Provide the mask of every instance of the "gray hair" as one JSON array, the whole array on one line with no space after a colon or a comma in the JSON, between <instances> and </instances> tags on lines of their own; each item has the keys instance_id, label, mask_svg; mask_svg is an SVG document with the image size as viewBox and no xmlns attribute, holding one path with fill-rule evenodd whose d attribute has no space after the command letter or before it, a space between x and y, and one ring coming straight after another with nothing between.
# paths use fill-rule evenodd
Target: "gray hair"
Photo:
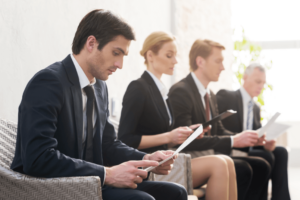
<instances>
[{"instance_id":1,"label":"gray hair","mask_svg":"<svg viewBox=\"0 0 300 200\"><path fill-rule=\"evenodd\" d=\"M253 71L253 70L257 68L258 69L262 72L265 73L266 70L265 69L261 64L257 63L251 63L245 70L244 74L246 75L250 75Z\"/></svg>"}]
</instances>

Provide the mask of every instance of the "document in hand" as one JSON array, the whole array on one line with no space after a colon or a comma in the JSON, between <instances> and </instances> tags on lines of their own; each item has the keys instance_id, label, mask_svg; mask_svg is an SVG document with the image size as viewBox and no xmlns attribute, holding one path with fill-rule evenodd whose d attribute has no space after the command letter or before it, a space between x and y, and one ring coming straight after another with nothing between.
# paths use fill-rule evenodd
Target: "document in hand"
<instances>
[{"instance_id":1,"label":"document in hand","mask_svg":"<svg viewBox=\"0 0 300 200\"><path fill-rule=\"evenodd\" d=\"M266 140L271 140L275 139L281 135L282 134L286 132L286 130L290 128L291 126L285 124L277 123L276 122L274 123L270 126L266 132Z\"/></svg>"},{"instance_id":2,"label":"document in hand","mask_svg":"<svg viewBox=\"0 0 300 200\"><path fill-rule=\"evenodd\" d=\"M181 144L175 152L168 158L160 162L158 166L166 162L171 159L182 150L188 145L195 139L203 132L203 127L201 124L185 141L185 142ZM152 166L154 167L149 167L144 170L148 172L150 171L156 167L157 166Z\"/></svg>"},{"instance_id":3,"label":"document in hand","mask_svg":"<svg viewBox=\"0 0 300 200\"><path fill-rule=\"evenodd\" d=\"M280 114L281 113L276 112L278 113L275 113L272 117L267 123L267 124L258 130L258 136L261 137L265 134L272 124L273 124Z\"/></svg>"}]
</instances>

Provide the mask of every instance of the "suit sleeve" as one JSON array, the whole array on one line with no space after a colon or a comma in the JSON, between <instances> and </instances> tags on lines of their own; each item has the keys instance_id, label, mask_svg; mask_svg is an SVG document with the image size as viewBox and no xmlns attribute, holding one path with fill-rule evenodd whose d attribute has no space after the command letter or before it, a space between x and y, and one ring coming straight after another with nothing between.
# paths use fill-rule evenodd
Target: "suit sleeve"
<instances>
[{"instance_id":1,"label":"suit sleeve","mask_svg":"<svg viewBox=\"0 0 300 200\"><path fill-rule=\"evenodd\" d=\"M135 129L138 123L139 116L141 115L144 96L140 92L140 91L136 86L136 84L130 84L124 96L122 112L120 124L119 129L119 141L117 138L113 125L107 120L103 134L104 164L109 166L116 165L129 160L140 160L144 157L145 153L134 149L138 147L141 139L141 135L135 135ZM107 112L107 119L109 116L109 112Z\"/></svg>"},{"instance_id":2,"label":"suit sleeve","mask_svg":"<svg viewBox=\"0 0 300 200\"><path fill-rule=\"evenodd\" d=\"M119 131L118 135L120 140L124 142L126 144L134 148L138 148L138 145L139 147L141 141L142 135L138 134L136 131L140 118L144 111L144 107L146 99L146 95L144 94L144 90L141 85L138 82L134 81L129 84L129 85L123 99L121 115L120 122Z\"/></svg>"},{"instance_id":3,"label":"suit sleeve","mask_svg":"<svg viewBox=\"0 0 300 200\"><path fill-rule=\"evenodd\" d=\"M188 126L192 125L192 115L193 103L192 103L188 93L182 88L178 87L178 88L172 88L169 94L169 100L172 107L175 119L174 128L176 128L182 126Z\"/></svg>"},{"instance_id":4,"label":"suit sleeve","mask_svg":"<svg viewBox=\"0 0 300 200\"><path fill-rule=\"evenodd\" d=\"M57 129L57 123L60 112L64 103L64 93L62 85L54 73L47 69L45 69L37 74L29 83L26 88L23 95L22 101L19 108L18 137L18 142L21 142L21 157L23 164L23 169L24 173L32 176L49 178L56 177L87 176L99 176L103 182L105 170L103 166L70 157L57 150L58 143L54 136Z\"/></svg>"}]
</instances>

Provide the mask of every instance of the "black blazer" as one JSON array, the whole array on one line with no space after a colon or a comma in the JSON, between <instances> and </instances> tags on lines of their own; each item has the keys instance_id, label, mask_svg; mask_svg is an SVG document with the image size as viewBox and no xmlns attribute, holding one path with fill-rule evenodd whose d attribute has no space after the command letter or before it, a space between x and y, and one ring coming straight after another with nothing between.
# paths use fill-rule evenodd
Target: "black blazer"
<instances>
[{"instance_id":1,"label":"black blazer","mask_svg":"<svg viewBox=\"0 0 300 200\"><path fill-rule=\"evenodd\" d=\"M203 104L197 87L190 73L188 76L172 86L169 92L169 99L174 112L175 120L175 128L181 126L189 126L193 124L202 123L207 121ZM233 134L224 128L221 121L217 121L212 127L211 134L213 136L204 136L202 139L193 141L185 150L200 150L213 149L217 152L226 154L230 154L231 150L231 138L228 136ZM212 117L213 117L219 114L217 105L216 98L213 92L211 90L210 106ZM216 136L221 135L223 136Z\"/></svg>"},{"instance_id":2,"label":"black blazer","mask_svg":"<svg viewBox=\"0 0 300 200\"><path fill-rule=\"evenodd\" d=\"M113 166L129 160L141 160L145 154L129 147L117 140L114 129L107 119L109 118L107 88L104 81L97 80L94 86L95 90L97 113L96 132L94 138L94 163L83 161L81 156L82 148L83 117L82 96L79 80L75 67L69 55L61 62L57 62L42 70L35 75L29 82L24 91L21 103L19 107L17 141L15 155L10 169L33 176L50 178L55 177L86 176L100 176L103 185L105 173L104 166Z\"/></svg>"},{"instance_id":3,"label":"black blazer","mask_svg":"<svg viewBox=\"0 0 300 200\"><path fill-rule=\"evenodd\" d=\"M122 109L119 127L118 137L122 141L129 146L136 148L140 145L141 139L143 135L154 135L163 133L172 130L173 124L169 125L169 117L164 101L160 92L154 81L146 70L140 78L131 82L128 87L123 98ZM153 152L157 150L168 150L168 145L166 144L164 145L151 148L143 149L143 151L148 152ZM172 110L167 99L167 103L172 117Z\"/></svg>"},{"instance_id":4,"label":"black blazer","mask_svg":"<svg viewBox=\"0 0 300 200\"><path fill-rule=\"evenodd\" d=\"M224 90L220 90L217 94L217 101L220 113L221 112L223 112L229 109L236 110L237 114L227 118L222 121L225 128L233 132L234 133L239 133L243 131L243 120L244 116L243 111L243 103L242 96L240 90L234 91ZM260 107L256 104L254 104L253 111L253 130L257 130L257 129L261 128L260 115ZM249 148L244 148L242 149L248 151Z\"/></svg>"}]
</instances>

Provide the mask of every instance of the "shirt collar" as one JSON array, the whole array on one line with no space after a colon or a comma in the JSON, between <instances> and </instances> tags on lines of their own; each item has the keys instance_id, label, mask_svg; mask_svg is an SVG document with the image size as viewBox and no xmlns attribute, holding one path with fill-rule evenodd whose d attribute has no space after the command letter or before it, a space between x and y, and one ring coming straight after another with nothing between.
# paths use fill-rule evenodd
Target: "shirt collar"
<instances>
[{"instance_id":1,"label":"shirt collar","mask_svg":"<svg viewBox=\"0 0 300 200\"><path fill-rule=\"evenodd\" d=\"M72 54L70 54L71 58L73 62L78 75L79 80L81 88L82 89L87 86L90 85L94 85L96 82L95 77L92 83L91 84L89 80L82 69Z\"/></svg>"},{"instance_id":2,"label":"shirt collar","mask_svg":"<svg viewBox=\"0 0 300 200\"><path fill-rule=\"evenodd\" d=\"M161 94L165 101L168 97L167 94L167 90L165 86L155 75L150 72L151 71L146 70L152 78L153 79Z\"/></svg>"},{"instance_id":3,"label":"shirt collar","mask_svg":"<svg viewBox=\"0 0 300 200\"><path fill-rule=\"evenodd\" d=\"M191 72L191 76L192 76L196 85L201 96L202 97L204 97L206 94L207 92L210 96L210 91L209 89L204 87L203 85L199 80L194 73L195 72Z\"/></svg>"},{"instance_id":4,"label":"shirt collar","mask_svg":"<svg viewBox=\"0 0 300 200\"><path fill-rule=\"evenodd\" d=\"M252 98L251 97L246 90L242 87L240 89L243 101L247 104L245 105L248 105L249 101L252 101Z\"/></svg>"}]
</instances>

